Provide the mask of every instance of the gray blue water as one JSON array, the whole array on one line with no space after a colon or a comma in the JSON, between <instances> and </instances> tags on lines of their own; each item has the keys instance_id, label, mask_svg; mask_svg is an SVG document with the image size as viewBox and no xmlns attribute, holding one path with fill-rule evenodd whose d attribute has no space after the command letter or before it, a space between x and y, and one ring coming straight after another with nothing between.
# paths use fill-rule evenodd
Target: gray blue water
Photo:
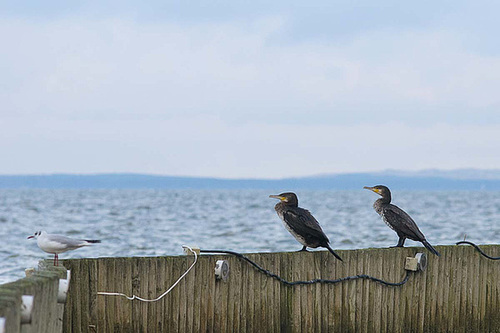
<instances>
[{"instance_id":1,"label":"gray blue water","mask_svg":"<svg viewBox=\"0 0 500 333\"><path fill-rule=\"evenodd\" d=\"M268 194L279 194L261 190L55 190L24 189L20 190L0 190L0 284L23 277L25 267L35 267L40 259L53 257L37 248L36 241L25 239L39 229L72 237L101 239L103 243L61 254L59 258L177 255L182 254L182 244L195 245L207 249L223 249L246 252L296 251L302 247L285 229L274 211L275 199L268 198ZM434 191L430 192L414 191L393 191L393 203L404 209L413 217L430 243L434 245L453 244L467 236L467 240L480 244L500 244L500 192L484 191ZM334 249L345 249L394 246L398 239L395 233L387 227L371 207L378 196L372 192L360 189L359 191L319 191L305 190L297 191L300 206L309 209L319 222L330 239ZM419 244L408 239L405 245L414 246Z\"/></svg>"}]
</instances>

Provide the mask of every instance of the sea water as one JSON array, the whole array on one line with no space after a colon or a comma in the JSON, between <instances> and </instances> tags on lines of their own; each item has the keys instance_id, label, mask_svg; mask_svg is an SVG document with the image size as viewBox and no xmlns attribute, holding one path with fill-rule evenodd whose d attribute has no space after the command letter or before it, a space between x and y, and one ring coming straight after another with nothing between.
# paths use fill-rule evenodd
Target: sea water
<instances>
[{"instance_id":1,"label":"sea water","mask_svg":"<svg viewBox=\"0 0 500 333\"><path fill-rule=\"evenodd\" d=\"M278 200L268 198L269 194L278 194L282 191L252 190L86 190L1 189L0 194L0 284L23 277L25 268L37 266L39 260L54 258L38 248L35 241L26 238L38 230L84 239L101 239L102 243L61 254L60 258L181 255L183 244L198 246L203 249L216 249L251 252L297 251L302 247L286 230L273 209ZM500 244L500 191L393 191L393 202L412 216L421 230L432 245L451 245L465 238L478 244ZM299 198L299 206L308 209L316 218L329 238L333 249L348 249L395 246L398 238L394 231L388 228L371 207L378 197L375 193L361 189L357 191L326 191L304 190L296 191ZM407 240L405 246L421 246L416 242Z\"/></svg>"}]
</instances>

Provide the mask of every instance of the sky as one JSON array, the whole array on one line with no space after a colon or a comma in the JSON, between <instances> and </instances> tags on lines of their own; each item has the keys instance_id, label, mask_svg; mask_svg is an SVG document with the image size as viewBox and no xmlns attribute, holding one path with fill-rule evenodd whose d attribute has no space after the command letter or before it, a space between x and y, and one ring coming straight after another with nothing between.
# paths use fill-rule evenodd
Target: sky
<instances>
[{"instance_id":1,"label":"sky","mask_svg":"<svg viewBox=\"0 0 500 333\"><path fill-rule=\"evenodd\" d=\"M500 169L500 44L498 35L500 3L493 1L421 1L415 4L396 1L167 1L104 1L0 1L0 174L101 173L122 172L231 178L272 178L394 169L403 170L476 168Z\"/></svg>"}]
</instances>

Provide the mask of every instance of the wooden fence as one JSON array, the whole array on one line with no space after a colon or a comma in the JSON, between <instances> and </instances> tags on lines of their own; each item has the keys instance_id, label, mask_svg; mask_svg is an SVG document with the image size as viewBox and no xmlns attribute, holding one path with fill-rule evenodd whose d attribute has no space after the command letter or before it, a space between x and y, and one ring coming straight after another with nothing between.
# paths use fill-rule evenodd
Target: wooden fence
<instances>
[{"instance_id":1,"label":"wooden fence","mask_svg":"<svg viewBox=\"0 0 500 333\"><path fill-rule=\"evenodd\" d=\"M405 276L405 257L413 257L418 251L428 254L428 268L423 272L412 272L408 282L404 286L392 287L368 280L354 280L333 284L287 286L263 274L247 263L236 257L224 255L201 255L195 267L172 291L158 302L146 303L121 297L96 295L98 291L133 294L146 298L155 298L171 286L193 261L194 256L111 258L65 260L64 265L72 271L72 280L65 309L63 326L65 332L331 332L500 332L500 261L487 260L470 246L438 246L442 255L438 258L422 248L369 249L338 251L344 262L339 261L326 251L283 253L261 253L247 255L260 265L288 280L333 279L360 274L367 274L387 281L400 282ZM220 259L228 260L230 267L230 275L227 281L216 280L214 274L215 262ZM500 245L481 246L491 256L500 256Z\"/></svg>"},{"instance_id":2,"label":"wooden fence","mask_svg":"<svg viewBox=\"0 0 500 333\"><path fill-rule=\"evenodd\" d=\"M0 317L5 318L4 327L0 327L0 332L3 328L5 333L53 333L62 332L62 324L64 305L58 302L59 280L66 277L66 270L62 267L50 267L41 262L40 270L36 272L31 276L11 283L4 284L0 286ZM22 309L23 305L22 300L22 296L33 296L32 309L29 323L22 324Z\"/></svg>"}]
</instances>

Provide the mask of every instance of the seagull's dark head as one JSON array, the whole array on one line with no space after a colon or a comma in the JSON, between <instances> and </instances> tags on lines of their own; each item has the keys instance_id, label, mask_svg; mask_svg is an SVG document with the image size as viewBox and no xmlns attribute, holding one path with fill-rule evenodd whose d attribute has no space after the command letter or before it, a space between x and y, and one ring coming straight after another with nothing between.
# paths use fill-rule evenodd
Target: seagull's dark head
<instances>
[{"instance_id":1,"label":"seagull's dark head","mask_svg":"<svg viewBox=\"0 0 500 333\"><path fill-rule=\"evenodd\" d=\"M43 231L38 231L34 233L35 234L30 236L26 239L35 239L39 237L37 236L40 236L42 232Z\"/></svg>"},{"instance_id":2,"label":"seagull's dark head","mask_svg":"<svg viewBox=\"0 0 500 333\"><path fill-rule=\"evenodd\" d=\"M268 197L273 198L281 200L280 201L288 206L298 207L298 199L295 193L291 192L286 192L278 195L271 195Z\"/></svg>"}]
</instances>

